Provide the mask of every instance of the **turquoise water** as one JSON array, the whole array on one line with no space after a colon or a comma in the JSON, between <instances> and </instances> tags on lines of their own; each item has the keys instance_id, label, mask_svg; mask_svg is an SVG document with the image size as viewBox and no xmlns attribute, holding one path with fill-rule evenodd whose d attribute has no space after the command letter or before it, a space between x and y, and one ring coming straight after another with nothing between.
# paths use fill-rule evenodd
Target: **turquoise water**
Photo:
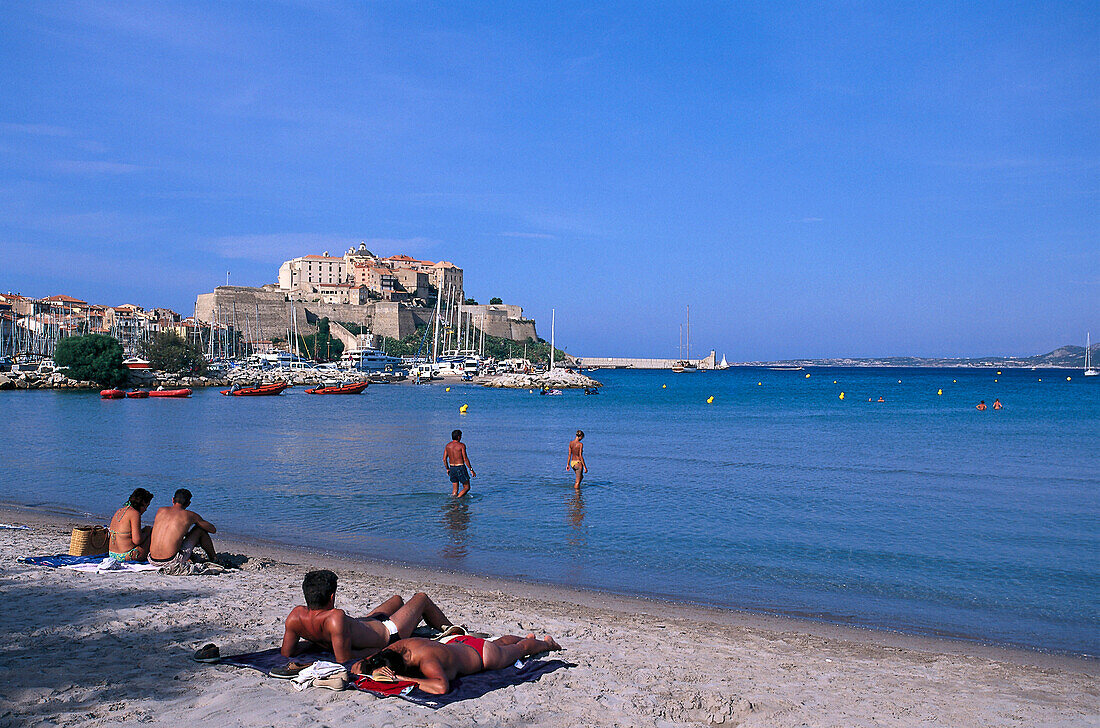
<instances>
[{"instance_id":1,"label":"turquoise water","mask_svg":"<svg viewBox=\"0 0 1100 728\"><path fill-rule=\"evenodd\" d=\"M0 479L0 499L28 505L57 505L108 514L138 485L151 489L161 505L181 486L194 491L193 509L225 530L358 554L469 571L925 633L1100 656L1100 384L1075 372L827 369L793 372L738 370L681 375L665 372L601 371L602 394L554 397L465 386L373 386L359 397L311 397L298 388L274 398L226 398L209 389L188 400L100 400L96 394L61 392L0 392L0 437L5 444ZM451 500L441 450L455 427L463 429L477 477L465 503ZM583 429L590 472L578 494L565 467L567 444L577 427ZM1003 411L976 412L974 404L1000 397Z\"/></svg>"}]
</instances>

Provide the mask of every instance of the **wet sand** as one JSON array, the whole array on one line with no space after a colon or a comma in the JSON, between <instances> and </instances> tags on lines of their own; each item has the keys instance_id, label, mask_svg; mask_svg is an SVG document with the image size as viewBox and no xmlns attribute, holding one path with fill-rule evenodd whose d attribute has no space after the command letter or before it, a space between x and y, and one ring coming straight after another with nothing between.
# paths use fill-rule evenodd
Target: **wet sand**
<instances>
[{"instance_id":1,"label":"wet sand","mask_svg":"<svg viewBox=\"0 0 1100 728\"><path fill-rule=\"evenodd\" d=\"M0 530L0 686L0 725L109 725L113 724L279 726L684 726L1094 726L1100 724L1100 662L958 641L926 638L423 569L342 557L245 540L214 537L220 550L249 556L241 570L218 576L170 577L154 573L96 575L26 566L17 557L67 552L70 529L91 519L20 509L0 509L0 523L30 525L30 530ZM301 601L300 578L310 568L331 568L340 575L338 606L362 614L391 594L429 593L453 621L492 634L552 633L566 649L560 656L577 666L545 675L538 682L497 690L482 698L433 711L396 699L379 699L361 692L302 691L253 671L194 663L190 653L207 641L219 644L224 654L277 646L285 613Z\"/></svg>"}]
</instances>

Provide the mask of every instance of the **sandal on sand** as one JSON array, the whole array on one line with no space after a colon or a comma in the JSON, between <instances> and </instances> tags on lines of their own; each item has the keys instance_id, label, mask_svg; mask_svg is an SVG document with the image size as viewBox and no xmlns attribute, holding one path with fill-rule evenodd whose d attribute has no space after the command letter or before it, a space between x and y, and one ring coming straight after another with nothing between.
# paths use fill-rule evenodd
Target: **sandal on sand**
<instances>
[{"instance_id":1,"label":"sandal on sand","mask_svg":"<svg viewBox=\"0 0 1100 728\"><path fill-rule=\"evenodd\" d=\"M432 639L440 640L453 635L464 635L468 633L465 627L461 625L448 625L441 633Z\"/></svg>"},{"instance_id":2,"label":"sandal on sand","mask_svg":"<svg viewBox=\"0 0 1100 728\"><path fill-rule=\"evenodd\" d=\"M326 677L314 679L312 685L315 687L323 688L335 691L341 691L346 689L348 684L349 676L347 670L338 672Z\"/></svg>"},{"instance_id":3,"label":"sandal on sand","mask_svg":"<svg viewBox=\"0 0 1100 728\"><path fill-rule=\"evenodd\" d=\"M220 651L217 645L212 643L208 643L194 653L192 658L196 661L206 663L214 663L220 661Z\"/></svg>"},{"instance_id":4,"label":"sandal on sand","mask_svg":"<svg viewBox=\"0 0 1100 728\"><path fill-rule=\"evenodd\" d=\"M290 679L295 677L304 669L314 663L312 662L301 662L291 661L286 665L281 667L277 667L271 670L268 674L272 677L282 679Z\"/></svg>"}]
</instances>

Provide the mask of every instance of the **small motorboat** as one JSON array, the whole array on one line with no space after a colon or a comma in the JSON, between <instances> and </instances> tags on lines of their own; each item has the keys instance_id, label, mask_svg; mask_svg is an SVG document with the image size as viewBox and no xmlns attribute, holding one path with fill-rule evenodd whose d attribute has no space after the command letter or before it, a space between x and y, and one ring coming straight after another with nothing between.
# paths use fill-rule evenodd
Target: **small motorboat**
<instances>
[{"instance_id":1,"label":"small motorboat","mask_svg":"<svg viewBox=\"0 0 1100 728\"><path fill-rule=\"evenodd\" d=\"M540 395L551 396L558 396L563 395L563 391L561 389L551 388L545 388L540 391Z\"/></svg>"},{"instance_id":2,"label":"small motorboat","mask_svg":"<svg viewBox=\"0 0 1100 728\"><path fill-rule=\"evenodd\" d=\"M148 396L151 397L174 398L186 398L191 396L192 390L188 388L183 389L161 390L155 390L149 391Z\"/></svg>"},{"instance_id":3,"label":"small motorboat","mask_svg":"<svg viewBox=\"0 0 1100 728\"><path fill-rule=\"evenodd\" d=\"M122 390L116 389L104 389L106 390L101 390L100 395L102 399L121 399L126 397L126 393Z\"/></svg>"},{"instance_id":4,"label":"small motorboat","mask_svg":"<svg viewBox=\"0 0 1100 728\"><path fill-rule=\"evenodd\" d=\"M126 397L135 399L148 398L149 396L149 392L144 390L139 390L135 389L126 393Z\"/></svg>"},{"instance_id":5,"label":"small motorboat","mask_svg":"<svg viewBox=\"0 0 1100 728\"><path fill-rule=\"evenodd\" d=\"M277 383L267 384L256 386L233 388L226 390L222 390L220 393L226 396L267 396L278 395L290 385L284 382L275 382Z\"/></svg>"},{"instance_id":6,"label":"small motorboat","mask_svg":"<svg viewBox=\"0 0 1100 728\"><path fill-rule=\"evenodd\" d=\"M371 381L365 380L363 381L329 385L325 384L309 389L305 390L306 394L324 395L331 394L359 394L366 390Z\"/></svg>"}]
</instances>

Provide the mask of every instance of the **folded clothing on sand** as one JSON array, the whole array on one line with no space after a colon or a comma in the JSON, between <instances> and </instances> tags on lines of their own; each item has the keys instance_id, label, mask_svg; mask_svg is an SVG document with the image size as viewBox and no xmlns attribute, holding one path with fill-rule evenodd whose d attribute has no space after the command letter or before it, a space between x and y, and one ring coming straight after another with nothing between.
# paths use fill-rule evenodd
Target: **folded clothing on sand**
<instances>
[{"instance_id":1,"label":"folded clothing on sand","mask_svg":"<svg viewBox=\"0 0 1100 728\"><path fill-rule=\"evenodd\" d=\"M564 667L575 666L561 660L530 659L506 668L462 677L451 682L451 691L444 695L433 695L420 690L411 682L385 683L372 680L364 676L353 676L349 686L381 697L394 696L433 709L437 709L450 704L480 697L496 689L537 680L543 675ZM220 663L258 670L266 674L288 662L288 658L282 656L278 647L263 651L226 656ZM294 661L319 661L336 662L331 652L311 651L295 656ZM358 660L354 660L344 664L348 668Z\"/></svg>"}]
</instances>

